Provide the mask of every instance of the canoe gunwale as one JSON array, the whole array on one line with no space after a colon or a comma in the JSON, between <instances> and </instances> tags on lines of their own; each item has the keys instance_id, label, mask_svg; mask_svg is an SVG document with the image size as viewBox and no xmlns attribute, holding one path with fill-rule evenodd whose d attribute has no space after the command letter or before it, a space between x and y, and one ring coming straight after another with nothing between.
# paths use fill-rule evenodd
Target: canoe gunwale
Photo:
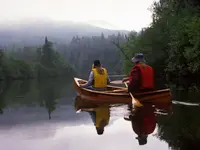
<instances>
[{"instance_id":1,"label":"canoe gunwale","mask_svg":"<svg viewBox=\"0 0 200 150\"><path fill-rule=\"evenodd\" d=\"M112 95L125 96L129 96L129 93L107 93L103 91L96 91L85 88L80 87L80 85L78 81L80 80L85 81L85 80L77 78L74 78L74 80L76 84L80 89L81 90L82 90L93 93L107 95ZM119 89L127 89L122 87L113 86L108 85L108 87Z\"/></svg>"}]
</instances>

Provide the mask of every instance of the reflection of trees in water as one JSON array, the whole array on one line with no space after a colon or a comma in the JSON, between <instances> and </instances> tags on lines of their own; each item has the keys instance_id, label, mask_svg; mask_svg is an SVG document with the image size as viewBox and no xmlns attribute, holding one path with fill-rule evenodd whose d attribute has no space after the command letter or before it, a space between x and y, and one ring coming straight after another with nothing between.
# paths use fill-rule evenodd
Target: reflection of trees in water
<instances>
[{"instance_id":1,"label":"reflection of trees in water","mask_svg":"<svg viewBox=\"0 0 200 150\"><path fill-rule=\"evenodd\" d=\"M200 86L195 83L190 83L190 85L184 85L180 84L182 85L169 84L167 85L170 89L172 93L173 99L177 100L178 101L191 102L195 102L193 103L197 102L198 104L199 100L198 97L200 97Z\"/></svg>"},{"instance_id":2,"label":"reflection of trees in water","mask_svg":"<svg viewBox=\"0 0 200 150\"><path fill-rule=\"evenodd\" d=\"M4 110L3 112L3 109L6 108L5 96L7 91L6 91L8 86L9 85L4 83L6 82L0 82L0 114L3 114Z\"/></svg>"},{"instance_id":3,"label":"reflection of trees in water","mask_svg":"<svg viewBox=\"0 0 200 150\"><path fill-rule=\"evenodd\" d=\"M169 145L171 147L175 149L179 149L183 150L190 149L196 149L194 150L200 149L199 140L200 142L200 120L198 114L200 114L200 110L199 107L192 107L179 105L175 105L173 109L174 112L172 116L166 120L166 118L159 118L158 123L158 137L162 140L166 141Z\"/></svg>"},{"instance_id":4,"label":"reflection of trees in water","mask_svg":"<svg viewBox=\"0 0 200 150\"><path fill-rule=\"evenodd\" d=\"M12 106L27 105L33 104L35 99L36 94L34 93L33 92L31 96L30 95L33 88L34 86L35 88L35 82L29 81L30 80L26 81L11 81L10 83L6 83L5 81L5 87L0 95L1 98L3 95L4 102L5 100L6 105ZM30 97L29 98L26 96L30 96Z\"/></svg>"},{"instance_id":5,"label":"reflection of trees in water","mask_svg":"<svg viewBox=\"0 0 200 150\"><path fill-rule=\"evenodd\" d=\"M39 92L38 96L39 104L41 107L46 107L48 111L49 119L51 119L51 113L56 110L56 106L58 103L57 99L58 99L62 97L69 91L68 88L72 86L69 86L69 82L65 82L67 81L60 79L62 80L45 80L41 81L39 85L38 86Z\"/></svg>"},{"instance_id":6,"label":"reflection of trees in water","mask_svg":"<svg viewBox=\"0 0 200 150\"><path fill-rule=\"evenodd\" d=\"M58 99L70 93L72 88L71 84L71 80L57 79L52 79L50 80L44 80L40 81L40 82L36 80L20 81L12 81L11 84L1 84L0 82L0 113L3 113L3 109L7 106L14 107L29 106L33 106L38 105L42 107L46 107L48 110L49 118L51 118L51 112L55 110L56 108L56 103L57 105L56 99Z\"/></svg>"},{"instance_id":7,"label":"reflection of trees in water","mask_svg":"<svg viewBox=\"0 0 200 150\"><path fill-rule=\"evenodd\" d=\"M56 110L56 106L58 103L57 99L58 99L64 96L68 90L67 89L69 85L70 84L66 85L68 84L62 80L55 80L51 81L47 80L43 80L45 81L40 82L39 89L39 102L40 106L45 107L46 107L48 111L49 119L51 119L51 113Z\"/></svg>"},{"instance_id":8,"label":"reflection of trees in water","mask_svg":"<svg viewBox=\"0 0 200 150\"><path fill-rule=\"evenodd\" d=\"M57 103L58 105L58 101L56 101L56 97L54 87L51 87L47 88L41 93L43 102L44 102L44 106L46 107L48 111L49 119L51 119L51 114L56 108Z\"/></svg>"}]
</instances>

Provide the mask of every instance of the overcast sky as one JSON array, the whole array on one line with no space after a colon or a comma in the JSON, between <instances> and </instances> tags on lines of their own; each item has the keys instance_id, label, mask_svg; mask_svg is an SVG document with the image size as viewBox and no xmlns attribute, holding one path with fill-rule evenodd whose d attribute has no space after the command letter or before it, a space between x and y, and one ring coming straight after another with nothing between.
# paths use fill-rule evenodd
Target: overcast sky
<instances>
[{"instance_id":1,"label":"overcast sky","mask_svg":"<svg viewBox=\"0 0 200 150\"><path fill-rule=\"evenodd\" d=\"M90 20L99 20L102 22L108 22L107 26L115 28L130 30L134 30L138 31L143 27L148 26L151 21L151 13L148 9L155 0L0 0L0 23L6 23L12 21L16 21L24 19L46 18L61 21L67 20L80 21L86 22ZM103 24L107 23L100 23Z\"/></svg>"}]
</instances>

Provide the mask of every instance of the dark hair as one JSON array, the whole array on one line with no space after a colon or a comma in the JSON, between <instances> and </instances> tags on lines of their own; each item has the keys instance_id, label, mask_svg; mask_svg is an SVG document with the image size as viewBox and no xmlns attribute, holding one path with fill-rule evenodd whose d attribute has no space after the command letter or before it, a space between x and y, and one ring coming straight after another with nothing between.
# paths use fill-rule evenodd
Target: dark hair
<instances>
[{"instance_id":1,"label":"dark hair","mask_svg":"<svg viewBox=\"0 0 200 150\"><path fill-rule=\"evenodd\" d=\"M102 66L101 65L101 64L99 60L94 60L94 67Z\"/></svg>"},{"instance_id":2,"label":"dark hair","mask_svg":"<svg viewBox=\"0 0 200 150\"><path fill-rule=\"evenodd\" d=\"M138 139L139 145L143 145L147 144L147 139L140 139L139 141Z\"/></svg>"},{"instance_id":3,"label":"dark hair","mask_svg":"<svg viewBox=\"0 0 200 150\"><path fill-rule=\"evenodd\" d=\"M135 139L139 139L138 140L139 145L143 145L147 144L147 136L139 136Z\"/></svg>"},{"instance_id":4,"label":"dark hair","mask_svg":"<svg viewBox=\"0 0 200 150\"><path fill-rule=\"evenodd\" d=\"M97 133L98 135L102 135L104 131L104 128L96 128Z\"/></svg>"},{"instance_id":5,"label":"dark hair","mask_svg":"<svg viewBox=\"0 0 200 150\"><path fill-rule=\"evenodd\" d=\"M104 127L106 126L106 120L101 120L100 125L100 127L96 127L97 133L98 135L102 135L104 131Z\"/></svg>"}]
</instances>

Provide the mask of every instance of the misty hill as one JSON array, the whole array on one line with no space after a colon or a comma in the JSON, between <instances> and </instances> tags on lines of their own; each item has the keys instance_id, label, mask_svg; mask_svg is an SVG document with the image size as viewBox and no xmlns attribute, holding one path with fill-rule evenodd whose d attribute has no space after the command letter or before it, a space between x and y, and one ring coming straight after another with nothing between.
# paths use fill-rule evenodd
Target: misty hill
<instances>
[{"instance_id":1,"label":"misty hill","mask_svg":"<svg viewBox=\"0 0 200 150\"><path fill-rule=\"evenodd\" d=\"M18 46L33 45L35 45L42 44L45 36L48 36L49 39L54 42L59 43L69 43L73 37L74 36L98 36L103 32L105 37L106 36L114 34L117 34L118 32L126 34L129 32L127 31L123 30L111 30L102 28L86 23L77 23L68 21L62 22L58 22L47 20L37 20L33 21L27 21L23 23L19 24L5 25L0 25L0 45L7 45L14 44Z\"/></svg>"}]
</instances>

